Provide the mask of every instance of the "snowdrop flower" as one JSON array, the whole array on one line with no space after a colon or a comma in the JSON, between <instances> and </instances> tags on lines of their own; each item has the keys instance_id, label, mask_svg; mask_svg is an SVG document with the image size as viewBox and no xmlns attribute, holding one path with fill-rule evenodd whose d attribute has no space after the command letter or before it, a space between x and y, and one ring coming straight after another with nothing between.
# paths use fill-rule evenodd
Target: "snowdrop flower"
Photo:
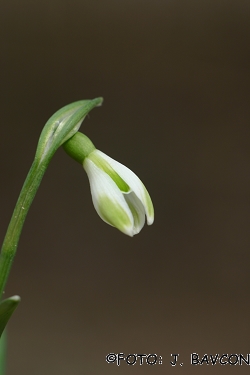
<instances>
[{"instance_id":1,"label":"snowdrop flower","mask_svg":"<svg viewBox=\"0 0 250 375\"><path fill-rule=\"evenodd\" d=\"M147 217L147 221L148 225L152 224L154 219L154 212L151 199L145 187L138 177L129 169L125 166L111 158L99 150L95 149L83 160L83 166L87 174L89 179L93 203L96 210L100 217L107 223L113 226L130 236L139 233L145 222L145 214Z\"/></svg>"},{"instance_id":2,"label":"snowdrop flower","mask_svg":"<svg viewBox=\"0 0 250 375\"><path fill-rule=\"evenodd\" d=\"M150 225L154 222L154 211L152 202L148 192L139 178L127 167L111 158L102 152L96 149L92 143L87 137L80 133L76 133L65 145L66 152L70 153L68 146L72 139L76 140L75 145L80 146L81 140L83 141L85 149L81 156L71 155L71 156L81 162L88 176L89 180L92 198L94 206L99 216L108 224L115 227L127 235L132 236L140 232L145 223L145 215L147 218L147 224ZM74 145L71 149L75 149Z\"/></svg>"}]
</instances>

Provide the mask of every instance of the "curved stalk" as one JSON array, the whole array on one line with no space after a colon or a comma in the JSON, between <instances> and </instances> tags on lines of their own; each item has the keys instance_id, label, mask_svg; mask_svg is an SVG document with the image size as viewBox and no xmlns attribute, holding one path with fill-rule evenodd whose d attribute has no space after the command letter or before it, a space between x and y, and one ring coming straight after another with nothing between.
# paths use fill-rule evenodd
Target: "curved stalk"
<instances>
[{"instance_id":1,"label":"curved stalk","mask_svg":"<svg viewBox=\"0 0 250 375\"><path fill-rule=\"evenodd\" d=\"M77 132L82 122L86 116L93 108L102 104L103 98L97 98L92 100L83 100L72 103L64 107L55 113L47 122L44 127L40 136L34 161L30 169L20 194L9 225L7 231L2 247L0 258L0 299L4 290L7 280L17 248L18 243L24 222L29 209L45 172L52 157L57 149Z\"/></svg>"},{"instance_id":2,"label":"curved stalk","mask_svg":"<svg viewBox=\"0 0 250 375\"><path fill-rule=\"evenodd\" d=\"M32 165L26 179L20 194L9 224L3 244L0 256L0 296L2 296L8 277L16 251L23 225L27 214L41 181L49 162L49 160L41 165L35 160Z\"/></svg>"}]
</instances>

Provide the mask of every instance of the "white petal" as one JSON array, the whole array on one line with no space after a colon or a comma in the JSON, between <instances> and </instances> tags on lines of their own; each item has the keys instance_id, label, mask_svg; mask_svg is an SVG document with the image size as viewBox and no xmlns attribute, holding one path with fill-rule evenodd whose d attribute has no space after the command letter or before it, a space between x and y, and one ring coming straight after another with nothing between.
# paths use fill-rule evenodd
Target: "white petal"
<instances>
[{"instance_id":1,"label":"white petal","mask_svg":"<svg viewBox=\"0 0 250 375\"><path fill-rule=\"evenodd\" d=\"M126 234L130 236L134 236L134 219L132 214L126 201L125 200L123 195L113 180L103 171L99 168L87 157L84 161L83 166L87 173L89 179L91 191L92 198L94 206L98 214L102 219L102 220L111 225L114 226Z\"/></svg>"},{"instance_id":2,"label":"white petal","mask_svg":"<svg viewBox=\"0 0 250 375\"><path fill-rule=\"evenodd\" d=\"M132 193L124 194L124 197L130 209L133 216L134 222L134 234L136 234L140 232L143 227L145 223L145 210L143 205L134 192L130 192Z\"/></svg>"},{"instance_id":3,"label":"white petal","mask_svg":"<svg viewBox=\"0 0 250 375\"><path fill-rule=\"evenodd\" d=\"M147 218L147 224L150 225L154 222L154 210L153 206L152 201L146 188L142 182L135 173L128 168L122 164L113 159L99 150L92 151L108 162L111 166L119 175L129 186L132 191L133 191L143 204Z\"/></svg>"}]
</instances>

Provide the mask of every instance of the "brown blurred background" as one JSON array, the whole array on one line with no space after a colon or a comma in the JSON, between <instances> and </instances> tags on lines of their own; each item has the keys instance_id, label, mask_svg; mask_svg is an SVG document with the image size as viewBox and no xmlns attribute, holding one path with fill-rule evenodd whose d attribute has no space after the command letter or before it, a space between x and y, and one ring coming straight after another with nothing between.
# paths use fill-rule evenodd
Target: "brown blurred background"
<instances>
[{"instance_id":1,"label":"brown blurred background","mask_svg":"<svg viewBox=\"0 0 250 375\"><path fill-rule=\"evenodd\" d=\"M249 374L249 366L212 365L194 366L190 365L190 354L195 352L199 354L250 353L249 325L250 247L250 172L249 124L250 76L249 72L250 44L250 2L246 0L231 1L137 0L58 0L30 1L4 0L0 3L1 73L1 239L4 234L21 187L32 161L40 132L47 119L59 108L73 101L104 96L104 105L92 111L81 128L103 152L125 164L140 176L150 192L155 208L155 224L131 239L103 223L96 214L91 201L87 177L81 167L60 150L55 154L27 218L5 296L18 294L23 298L9 325L8 375L129 374ZM111 352L158 354L163 357L163 364L136 366L107 364L104 357ZM171 353L179 353L182 366L170 367Z\"/></svg>"}]
</instances>

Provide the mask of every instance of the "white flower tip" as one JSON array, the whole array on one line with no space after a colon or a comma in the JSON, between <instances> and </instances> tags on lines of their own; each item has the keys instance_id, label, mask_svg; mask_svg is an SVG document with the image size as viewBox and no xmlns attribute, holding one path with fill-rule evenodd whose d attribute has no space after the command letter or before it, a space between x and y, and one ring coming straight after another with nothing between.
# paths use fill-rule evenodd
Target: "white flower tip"
<instances>
[{"instance_id":1,"label":"white flower tip","mask_svg":"<svg viewBox=\"0 0 250 375\"><path fill-rule=\"evenodd\" d=\"M152 225L154 222L154 216L148 217L147 215L147 225Z\"/></svg>"},{"instance_id":2,"label":"white flower tip","mask_svg":"<svg viewBox=\"0 0 250 375\"><path fill-rule=\"evenodd\" d=\"M154 221L154 209L153 204L148 192L144 186L145 191L144 192L145 199L144 197L144 206L146 214L147 219L147 223L148 225L152 225Z\"/></svg>"},{"instance_id":3,"label":"white flower tip","mask_svg":"<svg viewBox=\"0 0 250 375\"><path fill-rule=\"evenodd\" d=\"M122 230L122 234L123 233L127 235L132 238L135 234L138 234L133 232L135 231L131 228L127 228L126 230ZM117 229L119 229L118 227Z\"/></svg>"}]
</instances>

